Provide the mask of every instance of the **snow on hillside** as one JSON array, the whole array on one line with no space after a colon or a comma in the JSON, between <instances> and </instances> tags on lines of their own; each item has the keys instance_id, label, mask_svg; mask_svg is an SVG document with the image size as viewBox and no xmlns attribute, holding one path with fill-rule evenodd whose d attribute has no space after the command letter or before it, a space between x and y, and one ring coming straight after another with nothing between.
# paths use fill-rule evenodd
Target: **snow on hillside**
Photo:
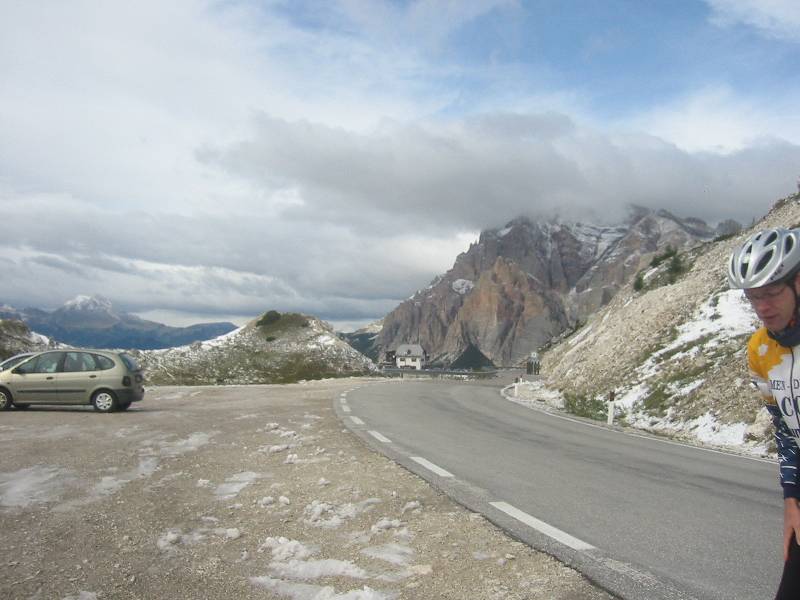
<instances>
[{"instance_id":1,"label":"snow on hillside","mask_svg":"<svg viewBox=\"0 0 800 600\"><path fill-rule=\"evenodd\" d=\"M758 455L773 450L768 416L750 383L746 368L745 347L750 335L759 323L741 291L728 290L725 271L728 255L753 229L731 238L709 243L679 254L688 269L669 282L667 262L640 271L643 290L637 291L627 284L608 305L593 315L588 323L544 352L543 360L544 386L527 386L523 391L524 401L558 406L568 401L600 419L611 389L616 393L616 418L623 424L716 445L736 447ZM755 228L800 225L800 196L781 200Z\"/></svg>"},{"instance_id":2,"label":"snow on hillside","mask_svg":"<svg viewBox=\"0 0 800 600\"><path fill-rule=\"evenodd\" d=\"M286 382L348 374L358 374L372 372L377 368L369 359L338 338L330 325L313 318L286 313L273 322L264 324L263 320L255 320L240 328L214 339L174 348L138 352L137 356L147 372L148 380L155 383L211 384L241 384Z\"/></svg>"}]
</instances>

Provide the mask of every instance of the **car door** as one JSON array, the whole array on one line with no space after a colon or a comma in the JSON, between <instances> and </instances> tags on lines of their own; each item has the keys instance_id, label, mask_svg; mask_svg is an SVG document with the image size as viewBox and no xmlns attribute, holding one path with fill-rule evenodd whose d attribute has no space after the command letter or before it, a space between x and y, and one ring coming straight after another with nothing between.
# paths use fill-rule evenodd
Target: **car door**
<instances>
[{"instance_id":1,"label":"car door","mask_svg":"<svg viewBox=\"0 0 800 600\"><path fill-rule=\"evenodd\" d=\"M59 369L65 353L60 352L46 352L12 370L10 386L14 401L22 404L35 403L45 403L54 404L59 403L58 386Z\"/></svg>"},{"instance_id":2,"label":"car door","mask_svg":"<svg viewBox=\"0 0 800 600\"><path fill-rule=\"evenodd\" d=\"M86 352L66 351L62 368L58 378L58 395L60 403L71 404L84 404L89 402L89 392L92 387L97 376L95 361L93 355Z\"/></svg>"}]
</instances>

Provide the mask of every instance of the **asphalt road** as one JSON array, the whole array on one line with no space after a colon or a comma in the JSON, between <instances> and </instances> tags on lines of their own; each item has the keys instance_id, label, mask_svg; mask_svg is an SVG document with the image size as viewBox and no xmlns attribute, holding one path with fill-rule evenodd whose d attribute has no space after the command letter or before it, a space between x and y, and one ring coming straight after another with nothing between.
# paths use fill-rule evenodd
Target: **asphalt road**
<instances>
[{"instance_id":1,"label":"asphalt road","mask_svg":"<svg viewBox=\"0 0 800 600\"><path fill-rule=\"evenodd\" d=\"M345 423L375 447L427 479L473 510L478 510L517 537L575 567L611 591L625 598L687 598L739 600L773 598L780 575L782 507L775 463L696 448L533 410L501 398L499 381L453 383L419 380L372 385L353 392L337 408Z\"/></svg>"}]
</instances>

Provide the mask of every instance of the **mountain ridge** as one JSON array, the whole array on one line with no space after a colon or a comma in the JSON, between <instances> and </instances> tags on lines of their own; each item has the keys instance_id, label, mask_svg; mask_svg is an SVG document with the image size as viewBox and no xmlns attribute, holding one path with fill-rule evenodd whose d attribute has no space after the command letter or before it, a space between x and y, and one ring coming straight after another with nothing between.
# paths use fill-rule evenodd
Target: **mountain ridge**
<instances>
[{"instance_id":1,"label":"mountain ridge","mask_svg":"<svg viewBox=\"0 0 800 600\"><path fill-rule=\"evenodd\" d=\"M384 318L383 328L373 343L372 351L380 355L402 343L422 343L434 363L450 363L472 344L496 364L509 366L518 363L529 353L590 315L610 301L621 287L632 279L653 256L670 248L683 250L716 237L721 232L698 219L682 219L664 210L656 211L632 206L628 219L618 225L596 225L559 220L535 221L527 217L518 217L508 222L505 227L485 230L470 248L457 256L451 269L435 278L428 287L402 302ZM725 233L731 229L733 223L725 222Z\"/></svg>"},{"instance_id":2,"label":"mountain ridge","mask_svg":"<svg viewBox=\"0 0 800 600\"><path fill-rule=\"evenodd\" d=\"M114 311L112 301L100 295L88 296L80 294L55 310L50 312L35 308L19 310L5 304L0 307L0 318L23 321L32 330L64 343L81 347L141 349L154 349L178 346L206 339L210 339L229 332L237 328L233 323L224 322L195 324L185 327L174 327L143 319L135 315Z\"/></svg>"}]
</instances>

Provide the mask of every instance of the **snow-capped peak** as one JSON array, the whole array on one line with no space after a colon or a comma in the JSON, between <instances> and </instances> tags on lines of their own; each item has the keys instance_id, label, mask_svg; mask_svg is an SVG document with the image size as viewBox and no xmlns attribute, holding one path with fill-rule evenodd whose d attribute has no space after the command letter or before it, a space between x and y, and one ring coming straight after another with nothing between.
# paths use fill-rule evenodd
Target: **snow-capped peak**
<instances>
[{"instance_id":1,"label":"snow-capped peak","mask_svg":"<svg viewBox=\"0 0 800 600\"><path fill-rule=\"evenodd\" d=\"M83 295L79 295L64 304L62 308L66 310L77 311L103 311L110 312L112 308L112 304L109 299L99 295L89 296Z\"/></svg>"}]
</instances>

